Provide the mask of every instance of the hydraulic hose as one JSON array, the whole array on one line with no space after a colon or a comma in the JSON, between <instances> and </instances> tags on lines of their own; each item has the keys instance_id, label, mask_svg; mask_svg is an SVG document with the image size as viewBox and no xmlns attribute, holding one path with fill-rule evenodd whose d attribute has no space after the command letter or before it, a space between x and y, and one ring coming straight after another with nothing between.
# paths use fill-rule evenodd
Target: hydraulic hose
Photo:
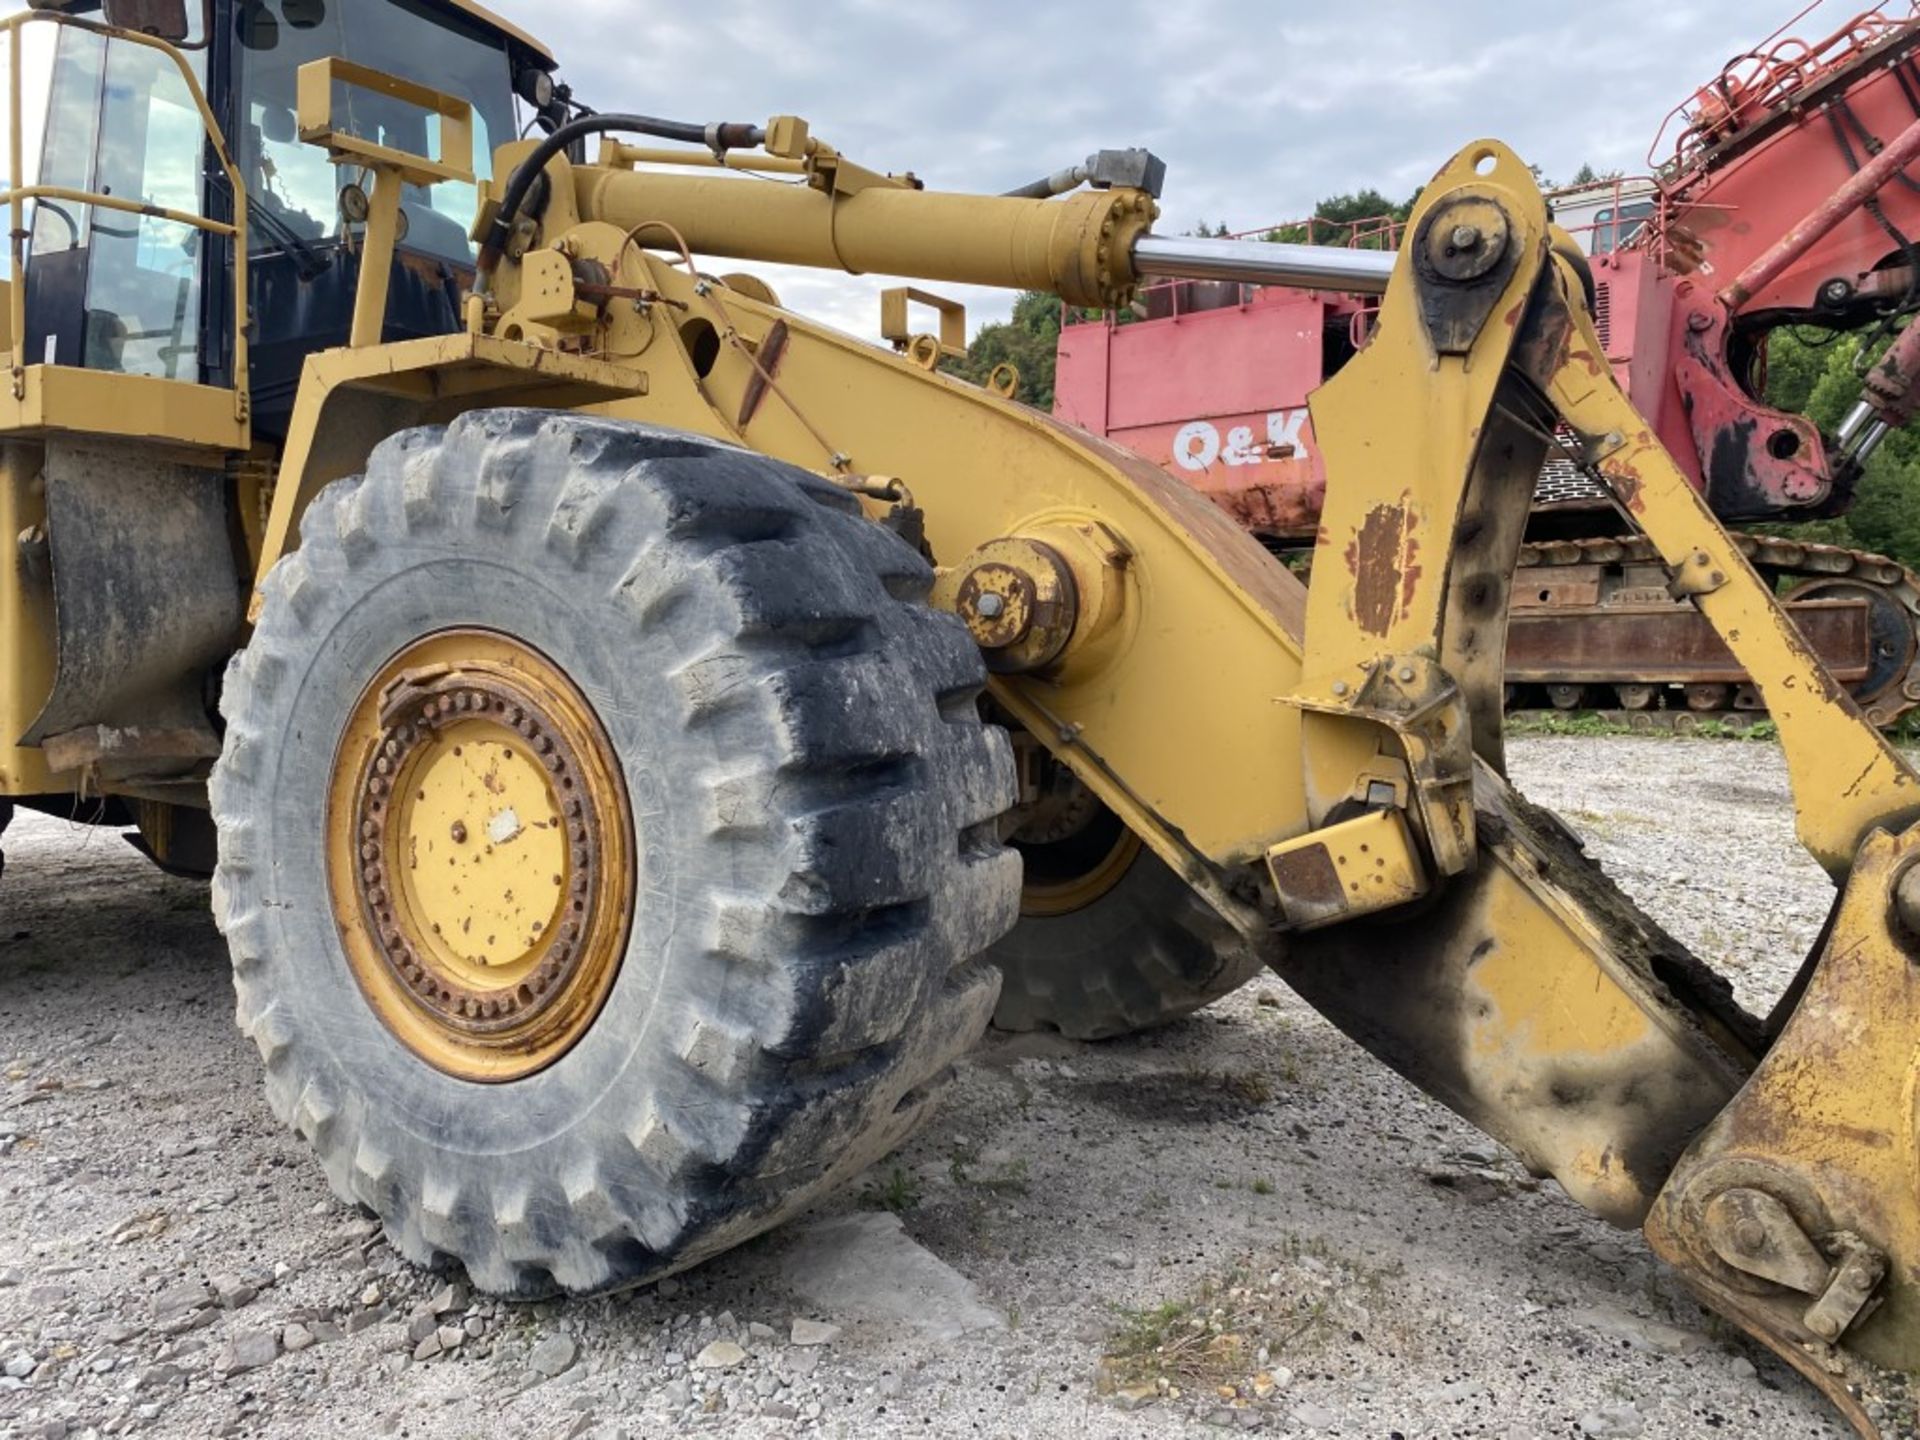
<instances>
[{"instance_id":1,"label":"hydraulic hose","mask_svg":"<svg viewBox=\"0 0 1920 1440\"><path fill-rule=\"evenodd\" d=\"M513 173L477 258L477 288L483 293L502 254L526 197L550 161L576 141L596 133L622 131L707 147L717 155L729 149L757 146L765 141L764 127L734 122L703 125L624 113L590 113L560 125L547 134Z\"/></svg>"}]
</instances>

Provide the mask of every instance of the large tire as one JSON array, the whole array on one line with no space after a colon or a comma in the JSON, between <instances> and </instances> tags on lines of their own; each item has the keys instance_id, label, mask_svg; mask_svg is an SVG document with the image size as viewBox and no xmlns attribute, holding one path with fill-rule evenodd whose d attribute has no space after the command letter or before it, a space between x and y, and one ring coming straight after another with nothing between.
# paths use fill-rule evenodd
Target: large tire
<instances>
[{"instance_id":1,"label":"large tire","mask_svg":"<svg viewBox=\"0 0 1920 1440\"><path fill-rule=\"evenodd\" d=\"M1052 844L1017 843L1028 859L1025 911L1016 927L988 952L1004 976L994 1027L1009 1031L1053 1030L1073 1039L1098 1040L1128 1035L1181 1018L1236 990L1265 967L1258 945L1230 924L1183 879L1124 830L1117 817L1086 795L1078 801L1085 820ZM1049 870L1075 876L1073 884L1049 884Z\"/></svg>"},{"instance_id":2,"label":"large tire","mask_svg":"<svg viewBox=\"0 0 1920 1440\"><path fill-rule=\"evenodd\" d=\"M1007 736L977 715L984 669L960 623L924 604L932 574L910 547L863 517L845 492L804 472L695 436L561 413L501 409L393 437L374 451L365 476L326 489L303 517L301 547L269 574L259 626L225 682L226 746L210 787L220 843L215 909L232 951L239 1021L264 1056L271 1106L313 1144L335 1191L376 1211L397 1248L416 1264L456 1257L482 1289L509 1296L604 1292L679 1271L786 1218L908 1137L990 1019L1000 981L979 955L1015 921L1020 861L997 841L996 818L1014 799ZM638 896L627 945L596 1020L556 1061L505 1084L456 1079L398 1041L356 987L327 898L322 830L332 752L353 696L415 635L449 626L504 632L549 657L591 696L630 795Z\"/></svg>"}]
</instances>

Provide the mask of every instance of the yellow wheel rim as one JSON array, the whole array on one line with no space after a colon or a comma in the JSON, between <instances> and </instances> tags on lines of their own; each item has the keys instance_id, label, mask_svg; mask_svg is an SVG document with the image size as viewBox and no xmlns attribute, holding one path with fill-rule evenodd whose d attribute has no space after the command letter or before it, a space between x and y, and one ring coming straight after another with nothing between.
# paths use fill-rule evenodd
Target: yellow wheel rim
<instances>
[{"instance_id":1,"label":"yellow wheel rim","mask_svg":"<svg viewBox=\"0 0 1920 1440\"><path fill-rule=\"evenodd\" d=\"M1029 880L1022 887L1021 914L1031 916L1055 916L1070 913L1084 908L1108 893L1128 871L1141 851L1142 842L1130 829L1121 828L1110 849L1086 871L1068 878L1044 882Z\"/></svg>"},{"instance_id":2,"label":"yellow wheel rim","mask_svg":"<svg viewBox=\"0 0 1920 1440\"><path fill-rule=\"evenodd\" d=\"M1030 917L1060 916L1085 908L1111 891L1129 871L1142 849L1142 841L1075 776L1023 732L1015 733L1015 747L1023 775L1024 804L1016 814L1016 827L1007 839L1022 855L1025 868L1020 913Z\"/></svg>"},{"instance_id":3,"label":"yellow wheel rim","mask_svg":"<svg viewBox=\"0 0 1920 1440\"><path fill-rule=\"evenodd\" d=\"M590 1029L609 992L625 949L636 886L632 822L617 757L589 703L561 670L537 651L496 631L448 630L418 639L388 662L356 701L335 755L328 796L327 869L331 904L352 974L381 1022L424 1061L458 1078L497 1082L523 1077L557 1060Z\"/></svg>"}]
</instances>

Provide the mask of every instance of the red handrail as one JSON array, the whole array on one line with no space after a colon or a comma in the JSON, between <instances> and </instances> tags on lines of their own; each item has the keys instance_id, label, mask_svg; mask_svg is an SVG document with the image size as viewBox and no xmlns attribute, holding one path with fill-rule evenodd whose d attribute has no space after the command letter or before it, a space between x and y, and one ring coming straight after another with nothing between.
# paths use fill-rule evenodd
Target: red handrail
<instances>
[{"instance_id":1,"label":"red handrail","mask_svg":"<svg viewBox=\"0 0 1920 1440\"><path fill-rule=\"evenodd\" d=\"M1910 0L1903 15L1890 12L1887 0L1859 13L1815 44L1784 34L1821 7L1825 0L1814 0L1754 48L1735 57L1724 66L1718 76L1668 113L1657 131L1647 156L1649 165L1664 173L1669 189L1691 174L1709 148L1728 136L1746 129L1837 69L1907 29L1920 17L1920 0ZM1676 118L1685 120L1668 159L1659 158L1662 145Z\"/></svg>"}]
</instances>

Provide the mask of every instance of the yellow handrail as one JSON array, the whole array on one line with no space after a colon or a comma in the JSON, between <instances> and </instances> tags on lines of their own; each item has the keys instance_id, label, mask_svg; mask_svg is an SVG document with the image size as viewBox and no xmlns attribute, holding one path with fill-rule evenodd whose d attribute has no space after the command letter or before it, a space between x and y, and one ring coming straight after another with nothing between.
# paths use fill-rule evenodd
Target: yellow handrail
<instances>
[{"instance_id":1,"label":"yellow handrail","mask_svg":"<svg viewBox=\"0 0 1920 1440\"><path fill-rule=\"evenodd\" d=\"M238 227L234 224L121 197L77 190L66 187L37 185L22 188L17 192L0 193L0 202L9 202L17 197L22 202L31 199L63 200L78 205L88 205L180 223L221 235L233 236L239 233Z\"/></svg>"},{"instance_id":2,"label":"yellow handrail","mask_svg":"<svg viewBox=\"0 0 1920 1440\"><path fill-rule=\"evenodd\" d=\"M150 216L233 238L233 382L237 418L246 419L248 394L246 192L223 135L195 75L180 51L162 39L54 11L27 10L0 20L9 50L8 120L9 142L7 187L3 196L10 218L9 319L13 343L11 362L13 395L18 399L25 394L25 295L26 233L24 207L29 199L52 199ZM63 187L22 185L21 29L30 22L63 25L161 51L174 63L200 116L204 132L228 180L234 203L234 221L224 222L124 198Z\"/></svg>"}]
</instances>

